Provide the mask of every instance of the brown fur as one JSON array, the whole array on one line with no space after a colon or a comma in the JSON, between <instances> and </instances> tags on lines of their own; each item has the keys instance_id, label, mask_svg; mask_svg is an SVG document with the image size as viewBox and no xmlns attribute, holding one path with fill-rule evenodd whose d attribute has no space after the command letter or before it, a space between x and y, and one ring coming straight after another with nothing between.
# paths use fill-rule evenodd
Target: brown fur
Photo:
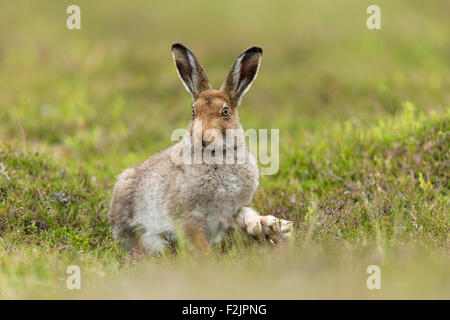
<instances>
[{"instance_id":1,"label":"brown fur","mask_svg":"<svg viewBox=\"0 0 450 320\"><path fill-rule=\"evenodd\" d=\"M194 103L193 106L193 111L195 114L195 120L192 120L188 127L192 136L194 133L193 129L195 121L202 121L202 137L205 137L206 132L211 129L216 129L220 131L225 139L226 131L228 129L238 129L241 127L237 109L237 105L231 103L229 96L224 90L215 90L211 89L202 92ZM229 109L229 115L225 117L221 115L222 110L226 107ZM210 140L205 143L211 142Z\"/></svg>"}]
</instances>

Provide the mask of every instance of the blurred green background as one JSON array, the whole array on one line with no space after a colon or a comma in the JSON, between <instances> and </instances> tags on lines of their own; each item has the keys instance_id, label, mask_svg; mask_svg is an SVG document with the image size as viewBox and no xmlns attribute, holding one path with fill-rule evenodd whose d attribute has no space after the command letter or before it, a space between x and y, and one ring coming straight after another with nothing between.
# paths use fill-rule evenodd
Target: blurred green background
<instances>
[{"instance_id":1,"label":"blurred green background","mask_svg":"<svg viewBox=\"0 0 450 320\"><path fill-rule=\"evenodd\" d=\"M293 220L297 228L290 244L293 260L275 259L273 264L238 263L247 253L248 245L240 245L218 257L219 265L228 263L244 274L257 270L259 279L276 271L280 286L272 293L278 297L312 297L307 292L315 292L314 297L362 297L358 284L346 291L335 282L335 291L321 296L318 288L294 293L289 283L309 278L313 287L322 275L310 271L320 266L344 282L352 276L338 257L328 260L326 251L304 250L325 241L338 252L349 250L342 259L384 263L401 275L394 247L411 246L419 251L411 255L410 265L416 265L423 255L438 252L403 278L401 283L411 285L411 291L395 290L367 297L448 297L450 282L447 274L449 241L450 57L450 1L375 1L381 8L381 30L368 30L366 9L374 1L82 1L17 1L0 3L0 160L9 178L0 173L0 297L42 296L42 285L51 288L64 275L67 263L78 263L95 275L100 270L119 272L134 265L112 240L106 215L115 176L124 169L138 164L154 153L171 144L170 137L173 129L186 127L191 115L191 98L178 79L170 51L172 42L181 42L193 51L205 68L211 82L218 89L235 59L245 48L256 45L264 48L263 62L257 79L245 97L239 111L244 128L280 128L280 171L276 176L263 177L252 206L264 214L272 214ZM184 260L173 257L164 262L156 262L158 277L181 277L179 292L189 295L189 280L203 284L203 276L187 271L184 279L179 270L166 271L164 266L179 262L182 270ZM68 30L66 7L76 3L81 9L81 30ZM431 280L421 277L431 265L437 269ZM264 291L243 290L242 297L251 297ZM210 272L222 275L222 270L213 264ZM263 261L272 259L271 253L262 251ZM222 281L232 286L238 282L231 277ZM235 294L230 290L216 296L223 298ZM310 266L296 268L308 259Z\"/></svg>"},{"instance_id":2,"label":"blurred green background","mask_svg":"<svg viewBox=\"0 0 450 320\"><path fill-rule=\"evenodd\" d=\"M170 54L170 43L181 42L193 50L205 68L213 85L220 87L234 59L246 48L252 45L262 46L264 50L263 64L257 80L245 98L240 111L243 125L249 128L281 128L281 149L291 149L304 141L306 137L338 121L353 121L370 125L377 115L393 114L401 108L401 102L408 100L423 110L442 108L448 104L450 93L450 36L449 1L378 1L381 11L382 30L368 30L366 25L368 1L284 1L280 3L271 1L174 2L170 1L75 1L81 8L82 30L66 29L66 8L72 1L20 1L2 3L0 13L0 135L6 138L26 139L27 144L39 143L55 148L54 152L89 167L96 165L103 166L107 177L170 144L170 134L174 128L185 127L190 117L190 97L179 82Z\"/></svg>"}]
</instances>

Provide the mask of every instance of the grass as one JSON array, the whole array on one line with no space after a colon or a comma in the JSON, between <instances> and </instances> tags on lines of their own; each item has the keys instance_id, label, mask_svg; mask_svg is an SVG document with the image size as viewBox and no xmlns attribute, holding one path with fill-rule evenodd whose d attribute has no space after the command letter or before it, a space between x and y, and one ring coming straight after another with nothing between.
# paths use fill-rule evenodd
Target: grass
<instances>
[{"instance_id":1,"label":"grass","mask_svg":"<svg viewBox=\"0 0 450 320\"><path fill-rule=\"evenodd\" d=\"M2 5L0 12L0 191L0 298L361 298L449 298L449 214L450 86L448 2L379 2L382 12L382 31L369 31L365 26L365 7L373 3L345 1L340 4L289 1L283 4L251 1L239 6L231 2L209 5L136 2L125 7L119 2L108 2L108 7L82 1L82 31L70 31L65 28L65 9L70 3L35 1ZM236 56L249 45L261 45L265 51L259 76L240 108L241 121L246 128L280 128L280 169L277 175L264 177L251 205L262 213L284 217L296 222L293 240L279 248L251 242L238 233L236 245L224 251L219 248L199 262L182 247L176 256L131 260L112 239L106 213L116 175L125 168L134 166L169 144L172 129L185 127L190 117L189 98L177 77L168 49L173 41L185 42L198 56L214 85L219 86ZM65 288L67 265L78 264L82 271L82 290L73 292ZM365 286L367 265L379 264L382 271L382 290L369 291Z\"/></svg>"}]
</instances>

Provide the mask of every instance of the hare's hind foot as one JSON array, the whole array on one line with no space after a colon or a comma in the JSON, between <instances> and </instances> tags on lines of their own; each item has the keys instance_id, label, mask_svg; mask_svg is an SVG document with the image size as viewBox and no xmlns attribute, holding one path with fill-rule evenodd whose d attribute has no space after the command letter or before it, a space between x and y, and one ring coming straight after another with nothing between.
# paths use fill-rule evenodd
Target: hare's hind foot
<instances>
[{"instance_id":1,"label":"hare's hind foot","mask_svg":"<svg viewBox=\"0 0 450 320\"><path fill-rule=\"evenodd\" d=\"M266 238L276 243L279 243L290 238L293 230L293 222L286 220L277 218L271 215L263 216L259 215L256 211L248 207L242 207L239 212L237 219L238 225L246 231L250 235L259 239Z\"/></svg>"}]
</instances>

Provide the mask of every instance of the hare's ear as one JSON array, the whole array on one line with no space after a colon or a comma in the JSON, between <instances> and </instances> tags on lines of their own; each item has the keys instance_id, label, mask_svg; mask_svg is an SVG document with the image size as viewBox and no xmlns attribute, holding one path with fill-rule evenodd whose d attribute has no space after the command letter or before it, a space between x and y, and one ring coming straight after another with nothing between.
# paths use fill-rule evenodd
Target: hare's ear
<instances>
[{"instance_id":1,"label":"hare's ear","mask_svg":"<svg viewBox=\"0 0 450 320\"><path fill-rule=\"evenodd\" d=\"M190 92L194 100L196 100L201 92L205 90L211 89L208 79L204 70L197 60L194 54L187 48L181 44L177 43L174 43L171 48L173 57L179 76L183 83L187 91Z\"/></svg>"},{"instance_id":2,"label":"hare's ear","mask_svg":"<svg viewBox=\"0 0 450 320\"><path fill-rule=\"evenodd\" d=\"M257 75L262 57L262 48L258 47L251 47L242 53L235 61L221 89L224 90L238 106L244 94L248 91Z\"/></svg>"}]
</instances>

